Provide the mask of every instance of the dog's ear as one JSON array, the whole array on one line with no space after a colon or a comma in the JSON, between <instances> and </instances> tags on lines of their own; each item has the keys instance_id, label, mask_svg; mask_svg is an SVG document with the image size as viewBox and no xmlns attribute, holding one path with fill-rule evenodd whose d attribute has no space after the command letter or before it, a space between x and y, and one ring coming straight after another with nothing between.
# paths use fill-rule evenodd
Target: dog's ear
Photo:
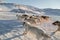
<instances>
[{"instance_id":1,"label":"dog's ear","mask_svg":"<svg viewBox=\"0 0 60 40\"><path fill-rule=\"evenodd\" d=\"M51 24L55 25L59 25L60 23L60 21L56 21Z\"/></svg>"},{"instance_id":2,"label":"dog's ear","mask_svg":"<svg viewBox=\"0 0 60 40\"><path fill-rule=\"evenodd\" d=\"M21 16L23 16L25 17L29 16L25 14Z\"/></svg>"},{"instance_id":3,"label":"dog's ear","mask_svg":"<svg viewBox=\"0 0 60 40\"><path fill-rule=\"evenodd\" d=\"M32 16L29 17L32 18Z\"/></svg>"},{"instance_id":4,"label":"dog's ear","mask_svg":"<svg viewBox=\"0 0 60 40\"><path fill-rule=\"evenodd\" d=\"M40 16L44 19L49 18L48 16Z\"/></svg>"}]
</instances>

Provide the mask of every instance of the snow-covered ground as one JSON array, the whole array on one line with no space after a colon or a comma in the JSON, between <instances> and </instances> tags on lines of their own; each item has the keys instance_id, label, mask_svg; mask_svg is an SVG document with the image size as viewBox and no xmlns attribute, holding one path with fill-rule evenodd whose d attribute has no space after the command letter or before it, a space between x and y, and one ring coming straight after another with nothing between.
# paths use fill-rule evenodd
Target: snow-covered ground
<instances>
[{"instance_id":1,"label":"snow-covered ground","mask_svg":"<svg viewBox=\"0 0 60 40\"><path fill-rule=\"evenodd\" d=\"M20 35L23 31L23 28L22 23L16 20L16 15L15 14L7 13L1 13L0 11L0 40L20 40Z\"/></svg>"},{"instance_id":2,"label":"snow-covered ground","mask_svg":"<svg viewBox=\"0 0 60 40\"><path fill-rule=\"evenodd\" d=\"M43 10L35 7L26 5L22 5L11 3L0 3L0 40L28 40L30 39L26 36L22 36L21 34L23 33L24 29L23 24L22 26L22 22L18 21L16 15L17 13L19 15L24 14L33 15L31 14L38 15L43 15L47 14L47 16L50 16L54 21L59 20L60 22L60 9L43 9ZM60 32L57 32L54 36L58 38L59 40L60 38ZM54 29L54 27L51 28ZM45 26L44 24L43 26ZM18 9L18 7L19 7L19 8ZM47 10L48 10L48 11L47 12ZM57 11L56 12L56 10L57 10ZM25 12L26 12L26 13L25 14ZM47 24L47 26L48 26L48 25ZM51 26L50 25L50 27L51 27ZM46 29L46 28L45 27L45 29ZM48 31L48 30L47 29L47 31ZM53 30L52 29L52 31L53 31ZM50 31L49 30L49 32L50 32ZM32 40L32 39L31 38L31 40Z\"/></svg>"},{"instance_id":3,"label":"snow-covered ground","mask_svg":"<svg viewBox=\"0 0 60 40\"><path fill-rule=\"evenodd\" d=\"M2 13L0 12L0 40L23 40L23 39L25 40L26 39L26 40L29 40L29 38L28 37L25 37L25 39L24 39L24 36L21 36L22 33L23 33L24 29L23 25L22 25L22 22L18 21L16 17L16 14L13 13ZM60 20L59 18L60 18L60 16L51 16L52 18L54 18L54 20ZM54 36L57 37L58 39L60 39L60 32L58 32ZM50 16L50 15L49 16ZM58 36L57 36L58 35ZM27 39L26 38L27 38Z\"/></svg>"}]
</instances>

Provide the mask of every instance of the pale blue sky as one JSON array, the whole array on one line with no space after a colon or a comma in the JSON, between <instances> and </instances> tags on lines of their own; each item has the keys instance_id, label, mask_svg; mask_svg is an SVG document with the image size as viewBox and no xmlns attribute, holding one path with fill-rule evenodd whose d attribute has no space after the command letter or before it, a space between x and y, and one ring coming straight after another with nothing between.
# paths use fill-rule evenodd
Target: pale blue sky
<instances>
[{"instance_id":1,"label":"pale blue sky","mask_svg":"<svg viewBox=\"0 0 60 40\"><path fill-rule=\"evenodd\" d=\"M14 3L21 4L34 6L40 8L53 8L58 9L56 8L60 9L60 0L7 0L4 2Z\"/></svg>"}]
</instances>

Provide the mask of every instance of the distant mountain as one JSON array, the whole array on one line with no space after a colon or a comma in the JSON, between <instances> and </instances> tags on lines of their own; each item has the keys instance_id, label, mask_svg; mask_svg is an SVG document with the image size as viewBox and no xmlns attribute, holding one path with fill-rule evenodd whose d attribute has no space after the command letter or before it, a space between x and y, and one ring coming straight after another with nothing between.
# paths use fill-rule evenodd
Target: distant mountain
<instances>
[{"instance_id":1,"label":"distant mountain","mask_svg":"<svg viewBox=\"0 0 60 40\"><path fill-rule=\"evenodd\" d=\"M22 5L11 3L0 3L0 12L8 12L21 13L26 13L24 12L29 13L33 13L38 14L36 13L41 13L39 8L34 7L26 5Z\"/></svg>"},{"instance_id":2,"label":"distant mountain","mask_svg":"<svg viewBox=\"0 0 60 40\"><path fill-rule=\"evenodd\" d=\"M43 12L47 15L55 15L60 16L60 9L56 9L46 8L48 9L43 9Z\"/></svg>"},{"instance_id":3,"label":"distant mountain","mask_svg":"<svg viewBox=\"0 0 60 40\"><path fill-rule=\"evenodd\" d=\"M8 12L21 13L27 13L38 14L42 14L51 15L55 15L60 16L60 9L50 9L52 8L40 9L32 6L26 5L24 5L12 3L0 3L0 12Z\"/></svg>"}]
</instances>

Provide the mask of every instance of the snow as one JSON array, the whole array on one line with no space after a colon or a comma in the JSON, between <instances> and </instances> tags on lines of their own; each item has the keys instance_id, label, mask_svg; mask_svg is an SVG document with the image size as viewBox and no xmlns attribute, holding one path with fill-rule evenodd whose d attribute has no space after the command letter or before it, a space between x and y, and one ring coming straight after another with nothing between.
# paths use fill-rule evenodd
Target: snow
<instances>
[{"instance_id":1,"label":"snow","mask_svg":"<svg viewBox=\"0 0 60 40\"><path fill-rule=\"evenodd\" d=\"M17 36L19 40L20 38L19 39L20 36L18 35L22 34L23 30L22 23L20 23L15 20L0 20L0 39L3 40L10 40L15 39L18 40L16 38ZM21 26L20 27L20 25L21 25Z\"/></svg>"},{"instance_id":2,"label":"snow","mask_svg":"<svg viewBox=\"0 0 60 40\"><path fill-rule=\"evenodd\" d=\"M15 7L14 6L13 7L10 5L11 7L8 6L7 4L6 5L4 4L5 6L0 6L0 7L3 7L4 10L3 11L7 11L7 12L0 12L0 40L32 40L33 37L31 38L28 37L28 36L23 36L21 34L24 32L24 28L22 24L23 23L17 20L17 17L16 16L18 14L18 15L25 14L25 13L13 13L13 12L8 12L10 10L14 9ZM46 33L50 35L51 33L57 29L57 26L52 25L51 23L44 23L42 25L34 25L37 26L39 28L45 31ZM45 13L44 12L41 13L42 12L36 11L35 9L33 10L29 8L22 6L18 8L24 9L25 10L26 9L26 10L29 10L35 13L38 13L38 14L34 14L34 15L45 15ZM53 19L53 21L59 20L60 21L60 16L56 16L56 15L47 15L47 16L50 16ZM60 40L60 32L58 32L55 35L52 35ZM28 15L33 15L33 13L26 13L26 14L28 14ZM0 8L0 10L3 10ZM36 40L36 38L34 40ZM5 9L7 9L5 10ZM42 27L44 27L42 28ZM8 10L8 11L7 10ZM35 10L35 11L34 10Z\"/></svg>"},{"instance_id":3,"label":"snow","mask_svg":"<svg viewBox=\"0 0 60 40\"><path fill-rule=\"evenodd\" d=\"M0 12L1 17L0 18L0 39L3 40L20 40L25 38L23 37L25 36L21 36L22 32L23 34L24 28L22 24L22 22L18 21L16 18L16 14L3 13L1 14ZM48 32L47 32L48 34L50 30L51 33L52 29L55 29L55 27L51 25L49 26L49 24L46 25L47 24L43 24L45 25L51 28ZM26 37L25 39L28 40L30 38ZM48 27L47 29L49 29ZM7 17L8 17L8 18L7 19ZM46 27L45 26L45 28L46 28Z\"/></svg>"}]
</instances>

